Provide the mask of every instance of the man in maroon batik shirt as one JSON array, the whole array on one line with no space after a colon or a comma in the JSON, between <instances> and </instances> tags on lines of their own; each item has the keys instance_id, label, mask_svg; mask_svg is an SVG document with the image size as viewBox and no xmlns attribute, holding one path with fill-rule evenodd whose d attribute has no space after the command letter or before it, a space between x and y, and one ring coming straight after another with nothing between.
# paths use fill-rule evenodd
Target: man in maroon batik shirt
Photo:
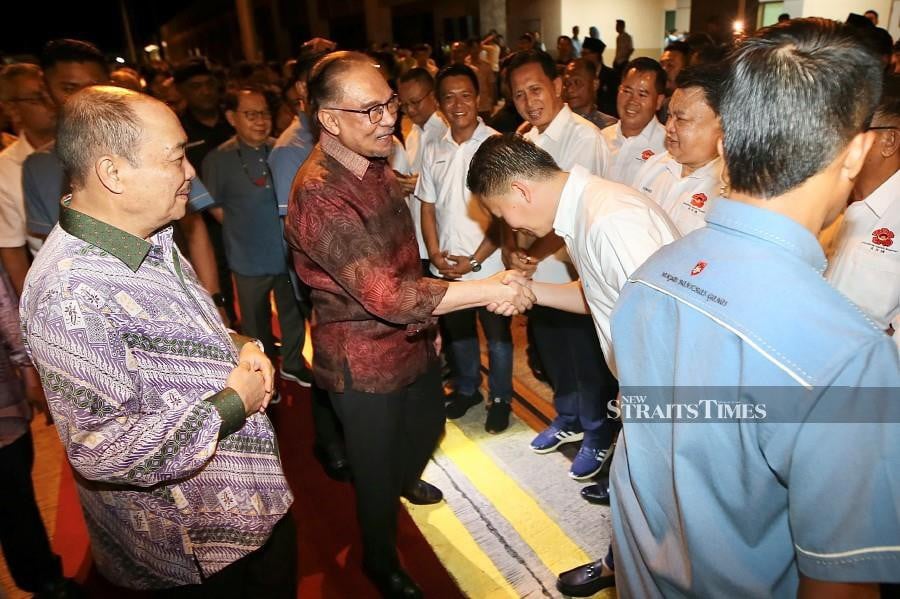
<instances>
[{"instance_id":1,"label":"man in maroon batik shirt","mask_svg":"<svg viewBox=\"0 0 900 599\"><path fill-rule=\"evenodd\" d=\"M370 57L348 51L329 54L313 68L308 84L313 120L321 129L318 143L294 179L286 223L286 235L293 252L297 274L312 289L313 315L314 374L317 384L328 391L345 430L347 447L357 493L357 513L363 537L364 570L386 596L419 597L422 592L401 568L396 551L397 502L401 495L415 503L435 503L443 499L440 490L419 479L442 431L444 419L443 394L433 341L435 317L452 311L483 306L509 316L529 308L534 298L520 274L507 272L479 281L451 282L423 277L411 218L402 189L385 159L392 151L392 136L399 103Z\"/></svg>"}]
</instances>

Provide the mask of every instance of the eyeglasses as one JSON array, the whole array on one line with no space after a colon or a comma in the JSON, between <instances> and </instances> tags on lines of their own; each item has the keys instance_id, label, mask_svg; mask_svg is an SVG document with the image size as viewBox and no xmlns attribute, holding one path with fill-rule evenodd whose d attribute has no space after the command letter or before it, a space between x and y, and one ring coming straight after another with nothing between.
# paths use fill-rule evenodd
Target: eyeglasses
<instances>
[{"instance_id":1,"label":"eyeglasses","mask_svg":"<svg viewBox=\"0 0 900 599\"><path fill-rule=\"evenodd\" d=\"M427 97L431 95L431 90L418 99L414 100L410 100L407 102L402 102L399 104L401 111L408 112L409 108L417 108Z\"/></svg>"},{"instance_id":2,"label":"eyeglasses","mask_svg":"<svg viewBox=\"0 0 900 599\"><path fill-rule=\"evenodd\" d=\"M271 120L272 116L270 111L237 111L241 114L250 122L256 122L262 120Z\"/></svg>"},{"instance_id":3,"label":"eyeglasses","mask_svg":"<svg viewBox=\"0 0 900 599\"><path fill-rule=\"evenodd\" d=\"M10 99L11 102L17 102L35 106L46 105L52 103L52 99L47 92L43 92L30 96L26 96Z\"/></svg>"},{"instance_id":4,"label":"eyeglasses","mask_svg":"<svg viewBox=\"0 0 900 599\"><path fill-rule=\"evenodd\" d=\"M866 131L881 130L900 130L900 126L869 126Z\"/></svg>"},{"instance_id":5,"label":"eyeglasses","mask_svg":"<svg viewBox=\"0 0 900 599\"><path fill-rule=\"evenodd\" d=\"M367 114L371 124L377 124L383 119L385 108L392 117L398 112L400 104L397 95L393 94L387 102L375 105L367 109L352 109L333 107L327 107L328 110L335 110L360 114Z\"/></svg>"}]
</instances>

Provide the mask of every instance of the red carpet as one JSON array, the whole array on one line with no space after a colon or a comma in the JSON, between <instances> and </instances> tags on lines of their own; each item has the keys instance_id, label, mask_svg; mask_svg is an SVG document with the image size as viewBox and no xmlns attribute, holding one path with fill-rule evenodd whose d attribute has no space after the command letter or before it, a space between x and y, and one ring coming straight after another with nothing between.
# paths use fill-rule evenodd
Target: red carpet
<instances>
[{"instance_id":1,"label":"red carpet","mask_svg":"<svg viewBox=\"0 0 900 599\"><path fill-rule=\"evenodd\" d=\"M355 598L378 597L377 593L360 570L361 551L355 514L353 490L351 484L335 482L327 477L312 454L313 435L309 392L293 384L281 384L282 402L268 410L276 428L285 471L295 496L293 511L298 530L298 554L299 566L298 597ZM86 529L79 505L74 481L68 465L63 464L54 548L63 558L66 574L84 582L90 597L116 599L145 597L146 593L126 592L107 583L92 568ZM450 599L463 596L406 512L401 507L398 542L402 563L428 596Z\"/></svg>"}]
</instances>

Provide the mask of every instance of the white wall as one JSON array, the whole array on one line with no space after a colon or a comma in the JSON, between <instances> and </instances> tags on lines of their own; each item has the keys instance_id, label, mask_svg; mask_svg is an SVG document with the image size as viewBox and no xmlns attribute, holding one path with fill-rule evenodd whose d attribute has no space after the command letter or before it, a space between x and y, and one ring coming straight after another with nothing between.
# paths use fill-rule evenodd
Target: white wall
<instances>
[{"instance_id":1,"label":"white wall","mask_svg":"<svg viewBox=\"0 0 900 599\"><path fill-rule=\"evenodd\" d=\"M661 53L661 46L664 38L665 10L666 5L673 4L672 0L630 0L623 2L612 2L596 0L561 0L561 29L569 35L572 26L579 25L582 35L586 36L591 25L596 26L600 29L601 39L608 45L604 56L606 64L610 65L615 52L615 19L626 20L626 31L631 34L635 48L634 56L647 55L658 58Z\"/></svg>"},{"instance_id":2,"label":"white wall","mask_svg":"<svg viewBox=\"0 0 900 599\"><path fill-rule=\"evenodd\" d=\"M892 0L803 0L803 17L815 16L844 21L849 13L863 14L867 10L872 9L878 12L880 17L879 26L886 28L891 9Z\"/></svg>"}]
</instances>

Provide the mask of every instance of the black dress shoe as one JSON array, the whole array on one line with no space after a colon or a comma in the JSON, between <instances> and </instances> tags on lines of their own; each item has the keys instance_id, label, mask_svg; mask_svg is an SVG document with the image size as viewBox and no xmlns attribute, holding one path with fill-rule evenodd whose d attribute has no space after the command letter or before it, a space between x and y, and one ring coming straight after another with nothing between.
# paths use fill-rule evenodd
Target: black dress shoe
<instances>
[{"instance_id":1,"label":"black dress shoe","mask_svg":"<svg viewBox=\"0 0 900 599\"><path fill-rule=\"evenodd\" d=\"M430 505L438 503L443 500L443 494L441 490L435 486L423 480L419 480L403 492L402 496L407 499L410 503L417 505Z\"/></svg>"},{"instance_id":2,"label":"black dress shoe","mask_svg":"<svg viewBox=\"0 0 900 599\"><path fill-rule=\"evenodd\" d=\"M601 576L603 562L602 559L595 562L589 563L560 574L557 581L557 589L565 595L576 597L588 597L603 589L615 586L615 575Z\"/></svg>"},{"instance_id":3,"label":"black dress shoe","mask_svg":"<svg viewBox=\"0 0 900 599\"><path fill-rule=\"evenodd\" d=\"M423 597L422 591L419 587L409 576L406 572L399 568L391 571L382 573L377 573L364 569L367 575L385 598L398 599L419 599Z\"/></svg>"},{"instance_id":4,"label":"black dress shoe","mask_svg":"<svg viewBox=\"0 0 900 599\"><path fill-rule=\"evenodd\" d=\"M336 444L326 446L314 445L313 449L314 455L321 465L328 476L334 480L341 482L349 481L351 477L350 464L343 447Z\"/></svg>"},{"instance_id":5,"label":"black dress shoe","mask_svg":"<svg viewBox=\"0 0 900 599\"><path fill-rule=\"evenodd\" d=\"M608 481L604 483L598 483L589 485L582 488L580 492L583 499L593 504L604 505L609 505L610 498Z\"/></svg>"}]
</instances>

